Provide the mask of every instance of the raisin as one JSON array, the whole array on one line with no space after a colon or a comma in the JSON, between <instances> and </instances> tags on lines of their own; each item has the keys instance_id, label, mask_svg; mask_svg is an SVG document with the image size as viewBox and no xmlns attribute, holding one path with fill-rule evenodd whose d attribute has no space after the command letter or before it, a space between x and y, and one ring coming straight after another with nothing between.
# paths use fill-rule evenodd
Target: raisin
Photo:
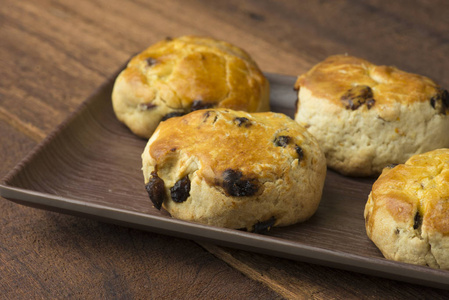
<instances>
[{"instance_id":1,"label":"raisin","mask_svg":"<svg viewBox=\"0 0 449 300\"><path fill-rule=\"evenodd\" d=\"M285 148L290 143L291 139L291 137L289 136L279 136L275 138L274 143L276 146Z\"/></svg>"},{"instance_id":2,"label":"raisin","mask_svg":"<svg viewBox=\"0 0 449 300\"><path fill-rule=\"evenodd\" d=\"M440 88L437 94L433 96L430 100L430 103L433 108L439 113L443 114L447 114L449 111L449 92L446 90Z\"/></svg>"},{"instance_id":3,"label":"raisin","mask_svg":"<svg viewBox=\"0 0 449 300\"><path fill-rule=\"evenodd\" d=\"M162 206L162 204L166 198L165 185L163 180L159 177L155 171L151 172L151 177L145 187L148 193L149 197L153 204L156 209L160 210Z\"/></svg>"},{"instance_id":4,"label":"raisin","mask_svg":"<svg viewBox=\"0 0 449 300\"><path fill-rule=\"evenodd\" d=\"M268 232L274 224L276 220L275 217L271 217L271 218L265 221L259 222L254 225L254 233L261 233Z\"/></svg>"},{"instance_id":5,"label":"raisin","mask_svg":"<svg viewBox=\"0 0 449 300\"><path fill-rule=\"evenodd\" d=\"M142 111L149 110L156 107L158 105L151 103L141 103L138 105L138 109Z\"/></svg>"},{"instance_id":6,"label":"raisin","mask_svg":"<svg viewBox=\"0 0 449 300\"><path fill-rule=\"evenodd\" d=\"M366 101L367 108L370 109L372 108L370 107L373 107L375 103L375 99L371 99L373 98L369 99Z\"/></svg>"},{"instance_id":7,"label":"raisin","mask_svg":"<svg viewBox=\"0 0 449 300\"><path fill-rule=\"evenodd\" d=\"M169 113L162 117L161 121L167 121L165 120L169 119L173 117L176 117L185 115L185 113L183 112L173 112Z\"/></svg>"},{"instance_id":8,"label":"raisin","mask_svg":"<svg viewBox=\"0 0 449 300\"><path fill-rule=\"evenodd\" d=\"M241 197L246 196L251 196L257 193L258 189L257 179L243 179L243 174L239 171L231 169L226 169L223 173L223 181L222 185L226 193L231 196Z\"/></svg>"},{"instance_id":9,"label":"raisin","mask_svg":"<svg viewBox=\"0 0 449 300\"><path fill-rule=\"evenodd\" d=\"M238 127L239 127L243 126L247 128L251 126L252 125L249 119L248 119L244 117L236 117L234 120L236 123Z\"/></svg>"},{"instance_id":10,"label":"raisin","mask_svg":"<svg viewBox=\"0 0 449 300\"><path fill-rule=\"evenodd\" d=\"M295 150L298 155L298 159L301 160L304 158L304 154L303 150L300 146L296 145L295 146Z\"/></svg>"},{"instance_id":11,"label":"raisin","mask_svg":"<svg viewBox=\"0 0 449 300\"><path fill-rule=\"evenodd\" d=\"M190 188L191 186L189 177L186 175L175 183L175 185L171 188L170 189L171 197L174 202L180 203L186 201L187 199L190 195Z\"/></svg>"},{"instance_id":12,"label":"raisin","mask_svg":"<svg viewBox=\"0 0 449 300\"><path fill-rule=\"evenodd\" d=\"M422 218L419 212L417 211L414 218L414 222L413 229L415 229L415 230L419 228L420 226L421 228L422 222Z\"/></svg>"},{"instance_id":13,"label":"raisin","mask_svg":"<svg viewBox=\"0 0 449 300\"><path fill-rule=\"evenodd\" d=\"M341 100L346 109L356 110L358 108L365 103L369 109L375 104L375 100L373 98L373 94L372 90L369 86L359 85L361 86L356 86L348 90L345 94L341 96Z\"/></svg>"},{"instance_id":14,"label":"raisin","mask_svg":"<svg viewBox=\"0 0 449 300\"><path fill-rule=\"evenodd\" d=\"M146 59L146 62L148 66L152 66L158 63L159 62L155 59L151 57L150 57Z\"/></svg>"},{"instance_id":15,"label":"raisin","mask_svg":"<svg viewBox=\"0 0 449 300\"><path fill-rule=\"evenodd\" d=\"M210 102L205 102L201 100L194 100L191 107L191 111L194 111L204 109L213 108L215 104Z\"/></svg>"}]
</instances>

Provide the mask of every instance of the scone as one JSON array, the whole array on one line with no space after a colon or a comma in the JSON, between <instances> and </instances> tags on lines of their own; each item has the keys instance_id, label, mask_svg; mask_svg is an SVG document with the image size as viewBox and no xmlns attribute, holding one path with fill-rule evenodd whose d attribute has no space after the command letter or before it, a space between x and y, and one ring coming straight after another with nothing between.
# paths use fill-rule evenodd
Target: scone
<instances>
[{"instance_id":1,"label":"scone","mask_svg":"<svg viewBox=\"0 0 449 300\"><path fill-rule=\"evenodd\" d=\"M364 214L367 234L384 255L388 259L449 270L449 149L439 149L429 152L413 156L404 164L388 167L384 170L373 186L366 205Z\"/></svg>"},{"instance_id":2,"label":"scone","mask_svg":"<svg viewBox=\"0 0 449 300\"><path fill-rule=\"evenodd\" d=\"M207 109L193 112L181 117L172 118L160 124L148 142L142 155L144 179L149 196L155 207L159 209L163 207L175 218L216 226L259 232L273 226L284 226L303 221L313 215L319 205L326 173L325 158L315 139L301 126L285 115L271 112L249 114L245 112L226 109Z\"/></svg>"},{"instance_id":3,"label":"scone","mask_svg":"<svg viewBox=\"0 0 449 300\"><path fill-rule=\"evenodd\" d=\"M191 111L208 108L227 108L251 112L262 111L269 111L269 85L268 81L251 57L243 50L225 42L203 37L185 36L174 39L166 39L151 46L131 59L127 66L117 77L112 93L112 102L114 111L118 119L129 127L134 134L144 138L149 138L161 120L185 114Z\"/></svg>"},{"instance_id":4,"label":"scone","mask_svg":"<svg viewBox=\"0 0 449 300\"><path fill-rule=\"evenodd\" d=\"M325 153L329 167L345 175L356 176L378 176L384 167L393 163L403 163L412 155L440 148L449 147L449 93L427 77L401 71L393 67L375 65L365 60L345 55L338 55L329 57L298 78L294 88L299 89L295 120L307 128L318 140L322 149Z\"/></svg>"}]
</instances>

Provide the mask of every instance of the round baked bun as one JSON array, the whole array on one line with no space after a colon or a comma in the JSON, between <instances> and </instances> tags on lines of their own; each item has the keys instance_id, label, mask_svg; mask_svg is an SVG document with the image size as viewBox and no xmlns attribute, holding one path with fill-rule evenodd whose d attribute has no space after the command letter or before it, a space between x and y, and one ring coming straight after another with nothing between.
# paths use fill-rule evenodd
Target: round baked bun
<instances>
[{"instance_id":1,"label":"round baked bun","mask_svg":"<svg viewBox=\"0 0 449 300\"><path fill-rule=\"evenodd\" d=\"M269 111L269 83L256 64L245 51L225 42L203 37L184 36L174 39L166 39L151 46L131 59L126 68L117 77L112 93L112 102L114 111L118 119L129 127L134 134L144 138L149 138L152 134L160 121L175 116L179 116L195 110L209 108L227 108L251 112L262 111Z\"/></svg>"},{"instance_id":2,"label":"round baked bun","mask_svg":"<svg viewBox=\"0 0 449 300\"><path fill-rule=\"evenodd\" d=\"M449 270L449 149L440 149L413 156L403 164L386 168L374 184L366 205L364 214L367 234L387 259L420 265Z\"/></svg>"},{"instance_id":3,"label":"round baked bun","mask_svg":"<svg viewBox=\"0 0 449 300\"><path fill-rule=\"evenodd\" d=\"M160 124L148 142L142 155L144 180L150 199L156 208L163 207L175 218L216 226L260 232L273 226L284 226L304 221L313 215L319 205L326 173L325 158L315 139L301 126L285 115L271 112L250 114L245 112L226 109L208 109L193 112L181 117L172 118Z\"/></svg>"},{"instance_id":4,"label":"round baked bun","mask_svg":"<svg viewBox=\"0 0 449 300\"><path fill-rule=\"evenodd\" d=\"M329 57L298 78L294 88L299 89L295 120L308 129L317 139L326 156L329 167L345 175L354 176L378 176L384 167L392 163L403 163L412 155L436 149L449 147L449 93L427 77L401 71L393 67L375 65L365 60L345 55L338 55Z\"/></svg>"}]
</instances>

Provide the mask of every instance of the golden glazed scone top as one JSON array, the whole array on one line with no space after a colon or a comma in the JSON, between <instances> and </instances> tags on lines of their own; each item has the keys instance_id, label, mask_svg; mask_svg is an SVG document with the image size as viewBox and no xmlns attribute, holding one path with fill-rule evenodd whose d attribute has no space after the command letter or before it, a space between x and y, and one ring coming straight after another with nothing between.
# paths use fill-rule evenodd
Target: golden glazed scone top
<instances>
[{"instance_id":1,"label":"golden glazed scone top","mask_svg":"<svg viewBox=\"0 0 449 300\"><path fill-rule=\"evenodd\" d=\"M335 55L314 66L310 71L298 77L295 85L295 89L306 88L316 97L326 99L339 106L345 106L355 98L355 107L350 107L355 110L361 105L366 104L369 108L382 109L389 106L394 106L396 103L405 104L428 101L434 102L432 106L440 106L441 99L445 91L440 88L435 82L428 78L420 75L405 72L390 66L379 66L371 63L363 59L345 55ZM443 105L442 110L447 114L449 109Z\"/></svg>"},{"instance_id":2,"label":"golden glazed scone top","mask_svg":"<svg viewBox=\"0 0 449 300\"><path fill-rule=\"evenodd\" d=\"M225 109L198 110L182 117L168 119L159 125L149 142L150 146L149 151L151 156L155 161L155 171L160 166L169 164L169 160L174 160L175 152L179 152L190 157L198 158L198 175L211 184L215 184L214 179L221 178L226 169L239 170L245 177L266 179L281 178L284 171L281 166L298 159L300 164L305 160L312 143L314 148L318 148L317 143L307 138L308 134L304 128L285 115L270 112L249 114L245 112Z\"/></svg>"},{"instance_id":3,"label":"golden glazed scone top","mask_svg":"<svg viewBox=\"0 0 449 300\"><path fill-rule=\"evenodd\" d=\"M414 229L419 229L428 232L437 232L443 235L449 235L449 149L440 149L411 157L405 164L401 164L391 168L386 168L378 179L374 184L372 190L372 200L374 206L371 215L367 217L367 227L373 227L374 217L379 207L384 206L390 215L399 223L410 223Z\"/></svg>"},{"instance_id":4,"label":"golden glazed scone top","mask_svg":"<svg viewBox=\"0 0 449 300\"><path fill-rule=\"evenodd\" d=\"M184 36L174 39L168 39L158 42L131 59L127 67L122 74L124 80L134 84L136 90L142 90L142 96L150 109L152 105L152 101L156 98L166 101L168 106L175 109L192 107L192 110L211 107L225 107L233 109L249 111L268 110L268 107L261 108L262 104L260 100L263 90L261 86L268 87L268 82L261 72L256 64L246 52L228 43L209 38L192 36ZM151 87L149 91L141 89L142 85Z\"/></svg>"},{"instance_id":5,"label":"golden glazed scone top","mask_svg":"<svg viewBox=\"0 0 449 300\"><path fill-rule=\"evenodd\" d=\"M285 226L304 221L314 214L319 205L326 174L326 165L324 155L313 136L295 121L282 114L272 112L260 113L250 113L225 109L206 109L196 111L161 122L148 142L142 154L142 169L144 177L145 187L155 208L164 208L175 218L216 226L260 232L261 228L269 228L273 226Z\"/></svg>"}]
</instances>

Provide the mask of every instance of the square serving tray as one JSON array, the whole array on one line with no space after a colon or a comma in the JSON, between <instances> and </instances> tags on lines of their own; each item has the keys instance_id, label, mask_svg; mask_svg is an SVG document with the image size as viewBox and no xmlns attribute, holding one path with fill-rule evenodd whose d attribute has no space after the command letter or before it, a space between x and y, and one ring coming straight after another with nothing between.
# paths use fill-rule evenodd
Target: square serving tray
<instances>
[{"instance_id":1,"label":"square serving tray","mask_svg":"<svg viewBox=\"0 0 449 300\"><path fill-rule=\"evenodd\" d=\"M72 114L10 172L0 184L0 196L23 205L74 215L86 217L158 233L195 240L200 240L234 248L333 267L438 288L449 289L449 271L439 270L386 260L366 235L363 214L365 204L374 179L349 178L328 170L321 203L315 215L306 222L287 227L273 228L266 235L209 226L175 219L153 207L145 190L141 168L141 154L147 141L136 137L115 118L111 102L111 92L117 72L100 87ZM293 88L296 77L274 74L265 74L270 81L272 110L286 114L293 118L296 93Z\"/></svg>"}]
</instances>

